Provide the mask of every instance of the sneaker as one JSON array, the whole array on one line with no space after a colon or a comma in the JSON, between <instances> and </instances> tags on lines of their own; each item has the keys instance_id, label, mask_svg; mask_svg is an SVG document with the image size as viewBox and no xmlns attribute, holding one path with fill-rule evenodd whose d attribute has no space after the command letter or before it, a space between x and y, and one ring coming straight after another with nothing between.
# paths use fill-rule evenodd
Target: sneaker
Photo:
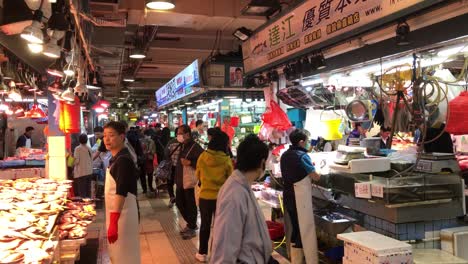
<instances>
[{"instance_id":1,"label":"sneaker","mask_svg":"<svg viewBox=\"0 0 468 264\"><path fill-rule=\"evenodd\" d=\"M190 229L187 225L186 227L180 230L179 232L181 235L193 229Z\"/></svg>"},{"instance_id":2,"label":"sneaker","mask_svg":"<svg viewBox=\"0 0 468 264\"><path fill-rule=\"evenodd\" d=\"M188 240L194 238L196 235L196 230L194 229L189 229L189 230L183 233L182 235L182 239L184 240Z\"/></svg>"},{"instance_id":3,"label":"sneaker","mask_svg":"<svg viewBox=\"0 0 468 264\"><path fill-rule=\"evenodd\" d=\"M208 258L206 254L202 254L196 253L195 257L198 262L205 263L208 261Z\"/></svg>"}]
</instances>

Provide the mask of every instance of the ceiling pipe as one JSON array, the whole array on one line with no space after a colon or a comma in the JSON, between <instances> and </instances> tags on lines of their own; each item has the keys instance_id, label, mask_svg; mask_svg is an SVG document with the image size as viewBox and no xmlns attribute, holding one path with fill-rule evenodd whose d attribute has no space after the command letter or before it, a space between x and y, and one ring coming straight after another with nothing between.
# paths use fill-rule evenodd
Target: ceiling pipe
<instances>
[{"instance_id":1,"label":"ceiling pipe","mask_svg":"<svg viewBox=\"0 0 468 264\"><path fill-rule=\"evenodd\" d=\"M149 48L151 45L151 43L154 39L155 38L159 27L157 26L153 26L149 38L146 40L142 40L147 42L143 48L143 53L146 54L149 49ZM133 72L133 77L136 78L136 76L144 60L139 60L135 69L134 74Z\"/></svg>"},{"instance_id":2,"label":"ceiling pipe","mask_svg":"<svg viewBox=\"0 0 468 264\"><path fill-rule=\"evenodd\" d=\"M75 21L76 29L78 30L81 41L81 43L85 53L86 59L92 71L95 71L95 67L92 60L90 55L90 51L84 35L83 31L81 27L80 20L78 16L78 12L74 4L73 5L73 0L69 0L70 10L70 11L73 15Z\"/></svg>"}]
</instances>

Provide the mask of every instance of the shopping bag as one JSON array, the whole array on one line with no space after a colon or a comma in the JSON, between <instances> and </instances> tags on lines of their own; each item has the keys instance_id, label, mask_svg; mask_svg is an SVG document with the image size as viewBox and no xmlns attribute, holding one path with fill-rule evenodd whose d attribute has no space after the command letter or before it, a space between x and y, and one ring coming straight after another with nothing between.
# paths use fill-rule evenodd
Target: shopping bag
<instances>
[{"instance_id":1,"label":"shopping bag","mask_svg":"<svg viewBox=\"0 0 468 264\"><path fill-rule=\"evenodd\" d=\"M194 168L191 166L183 166L183 188L186 189L194 188L197 184L198 180L195 173L196 172ZM187 159L193 148L196 143L194 143L186 154L185 159Z\"/></svg>"},{"instance_id":2,"label":"shopping bag","mask_svg":"<svg viewBox=\"0 0 468 264\"><path fill-rule=\"evenodd\" d=\"M169 179L170 175L171 177L172 169L172 164L171 159L167 159L169 160L164 160L160 163L156 169L153 174L156 179L165 180Z\"/></svg>"},{"instance_id":3,"label":"shopping bag","mask_svg":"<svg viewBox=\"0 0 468 264\"><path fill-rule=\"evenodd\" d=\"M270 109L265 112L262 116L262 121L270 126L270 127L284 131L287 130L292 127L292 124L289 119L287 115L280 107L274 100L270 101Z\"/></svg>"},{"instance_id":4,"label":"shopping bag","mask_svg":"<svg viewBox=\"0 0 468 264\"><path fill-rule=\"evenodd\" d=\"M183 188L186 189L194 188L197 184L197 178L195 173L195 169L191 166L183 166Z\"/></svg>"}]
</instances>

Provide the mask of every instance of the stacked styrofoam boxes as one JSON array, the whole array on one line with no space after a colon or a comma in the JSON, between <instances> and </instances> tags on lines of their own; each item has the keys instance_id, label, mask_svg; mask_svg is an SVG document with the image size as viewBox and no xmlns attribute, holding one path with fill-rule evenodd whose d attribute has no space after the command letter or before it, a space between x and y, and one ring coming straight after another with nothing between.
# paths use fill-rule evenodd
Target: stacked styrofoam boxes
<instances>
[{"instance_id":1,"label":"stacked styrofoam boxes","mask_svg":"<svg viewBox=\"0 0 468 264\"><path fill-rule=\"evenodd\" d=\"M338 234L338 239L343 240L345 247L345 254L343 258L343 264L413 264L412 246L408 244L382 235L371 231L364 231L362 232L358 232L342 234Z\"/></svg>"}]
</instances>

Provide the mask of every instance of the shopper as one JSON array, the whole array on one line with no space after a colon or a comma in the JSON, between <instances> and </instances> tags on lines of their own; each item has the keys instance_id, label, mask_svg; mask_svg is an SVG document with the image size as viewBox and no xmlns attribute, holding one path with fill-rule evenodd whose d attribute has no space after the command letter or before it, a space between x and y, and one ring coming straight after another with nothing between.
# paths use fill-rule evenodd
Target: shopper
<instances>
[{"instance_id":1,"label":"shopper","mask_svg":"<svg viewBox=\"0 0 468 264\"><path fill-rule=\"evenodd\" d=\"M354 128L350 133L347 139L346 144L347 145L349 145L350 141L350 139L357 139L361 140L366 137L367 130L362 127L361 123L354 123Z\"/></svg>"},{"instance_id":2,"label":"shopper","mask_svg":"<svg viewBox=\"0 0 468 264\"><path fill-rule=\"evenodd\" d=\"M178 127L177 140L181 144L179 157L177 160L175 171L176 195L176 204L182 216L187 223L187 226L180 232L183 239L191 239L196 235L197 223L196 225L197 215L197 210L195 198L194 188L196 184L195 171L198 158L203 151L200 145L193 140L190 127L187 125L182 125Z\"/></svg>"},{"instance_id":3,"label":"shopper","mask_svg":"<svg viewBox=\"0 0 468 264\"><path fill-rule=\"evenodd\" d=\"M92 152L95 153L97 152L102 142L103 136L103 127L99 126L97 126L93 129L95 140L95 142L91 149L92 149Z\"/></svg>"},{"instance_id":4,"label":"shopper","mask_svg":"<svg viewBox=\"0 0 468 264\"><path fill-rule=\"evenodd\" d=\"M108 243L108 251L110 258L112 264L117 264L140 263L140 247L138 217L137 201L136 197L137 193L137 181L136 168L132 159L129 151L125 146L125 126L120 122L110 121L104 128L104 140L106 147L111 153L110 167L107 171L105 189L106 221Z\"/></svg>"},{"instance_id":5,"label":"shopper","mask_svg":"<svg viewBox=\"0 0 468 264\"><path fill-rule=\"evenodd\" d=\"M91 182L93 171L92 153L91 148L87 145L88 141L88 136L85 134L81 134L79 137L79 141L80 145L75 148L74 153L74 172L73 170L75 189L74 187L75 196L84 197L91 197Z\"/></svg>"},{"instance_id":6,"label":"shopper","mask_svg":"<svg viewBox=\"0 0 468 264\"><path fill-rule=\"evenodd\" d=\"M220 127L215 127L213 128L209 128L207 131L207 135L208 141L211 141L212 137L217 133L222 132Z\"/></svg>"},{"instance_id":7,"label":"shopper","mask_svg":"<svg viewBox=\"0 0 468 264\"><path fill-rule=\"evenodd\" d=\"M151 133L148 129L144 133L144 137L141 141L142 149L144 157L144 164L141 169L143 174L143 178L141 178L142 181L147 180L148 188L150 192L155 192L155 188L153 186L153 179L154 165L153 165L155 154L156 156L156 146L154 142L151 138Z\"/></svg>"},{"instance_id":8,"label":"shopper","mask_svg":"<svg viewBox=\"0 0 468 264\"><path fill-rule=\"evenodd\" d=\"M31 137L34 130L35 129L31 126L27 126L29 127L26 127L24 134L17 138L16 149L23 147L24 148L31 148L32 146L32 144Z\"/></svg>"},{"instance_id":9,"label":"shopper","mask_svg":"<svg viewBox=\"0 0 468 264\"><path fill-rule=\"evenodd\" d=\"M237 150L238 157L237 162L237 168L227 180L219 192L218 196L215 221L214 221L213 244L210 260L210 263L269 263L271 258L272 248L272 242L270 238L263 213L251 189L251 184L256 180L264 176L265 166L269 151L267 145L254 135L248 135L240 144Z\"/></svg>"},{"instance_id":10,"label":"shopper","mask_svg":"<svg viewBox=\"0 0 468 264\"><path fill-rule=\"evenodd\" d=\"M159 136L156 136L152 131L153 134L152 138L155 144L156 150L157 159L158 163L161 163L165 158L165 151L171 138L170 135L170 129L166 127L164 128L163 128L159 134Z\"/></svg>"},{"instance_id":11,"label":"shopper","mask_svg":"<svg viewBox=\"0 0 468 264\"><path fill-rule=\"evenodd\" d=\"M125 147L129 150L132 160L135 164L135 166L138 170L138 157L135 150L133 146L128 139L128 137L126 137L125 140ZM125 134L127 135L129 131L129 127L127 122L123 121L118 121L123 124L125 128ZM136 145L138 144L133 143Z\"/></svg>"},{"instance_id":12,"label":"shopper","mask_svg":"<svg viewBox=\"0 0 468 264\"><path fill-rule=\"evenodd\" d=\"M302 186L311 184L311 180L317 181L321 178L316 172L311 160L307 152L309 145L308 132L300 129L296 129L288 136L292 145L281 157L280 163L282 176L284 183L283 195L284 205L290 218L292 227L291 242L291 261L293 264L298 263L304 263L304 251L306 251L307 259L307 263L318 263L317 245L314 222L313 209L308 212L299 211L298 208L312 208L311 192L309 197L303 197L302 191L297 192L296 189ZM310 227L305 230L301 230L300 226ZM301 224L298 216L301 216Z\"/></svg>"},{"instance_id":13,"label":"shopper","mask_svg":"<svg viewBox=\"0 0 468 264\"><path fill-rule=\"evenodd\" d=\"M230 175L232 174L233 168L231 160L227 153L229 138L224 132L217 132L212 138L208 144L208 149L200 155L197 164L196 174L201 183L199 195L199 206L201 217L201 223L199 239L199 250L195 257L199 262L207 262L208 245L210 234L212 220L216 210L216 203L219 190Z\"/></svg>"},{"instance_id":14,"label":"shopper","mask_svg":"<svg viewBox=\"0 0 468 264\"><path fill-rule=\"evenodd\" d=\"M379 137L381 138L380 145L380 149L387 149L389 145L389 144L391 129L390 127L382 127L384 126L380 127L380 132L376 135L373 137Z\"/></svg>"},{"instance_id":15,"label":"shopper","mask_svg":"<svg viewBox=\"0 0 468 264\"><path fill-rule=\"evenodd\" d=\"M205 128L203 120L197 120L195 124L196 126L192 133L192 136L195 141L202 146L205 146L208 142L206 141Z\"/></svg>"},{"instance_id":16,"label":"shopper","mask_svg":"<svg viewBox=\"0 0 468 264\"><path fill-rule=\"evenodd\" d=\"M174 187L175 181L175 172L176 168L175 167L179 158L182 144L177 141L177 138L175 138L170 141L169 141L167 146L165 150L165 158L170 159L171 159L172 166L171 173L170 177L167 180L167 189L169 196L169 202L168 207L171 208L174 206L176 200L175 199ZM175 135L177 135L178 129L177 127L175 130Z\"/></svg>"}]
</instances>

